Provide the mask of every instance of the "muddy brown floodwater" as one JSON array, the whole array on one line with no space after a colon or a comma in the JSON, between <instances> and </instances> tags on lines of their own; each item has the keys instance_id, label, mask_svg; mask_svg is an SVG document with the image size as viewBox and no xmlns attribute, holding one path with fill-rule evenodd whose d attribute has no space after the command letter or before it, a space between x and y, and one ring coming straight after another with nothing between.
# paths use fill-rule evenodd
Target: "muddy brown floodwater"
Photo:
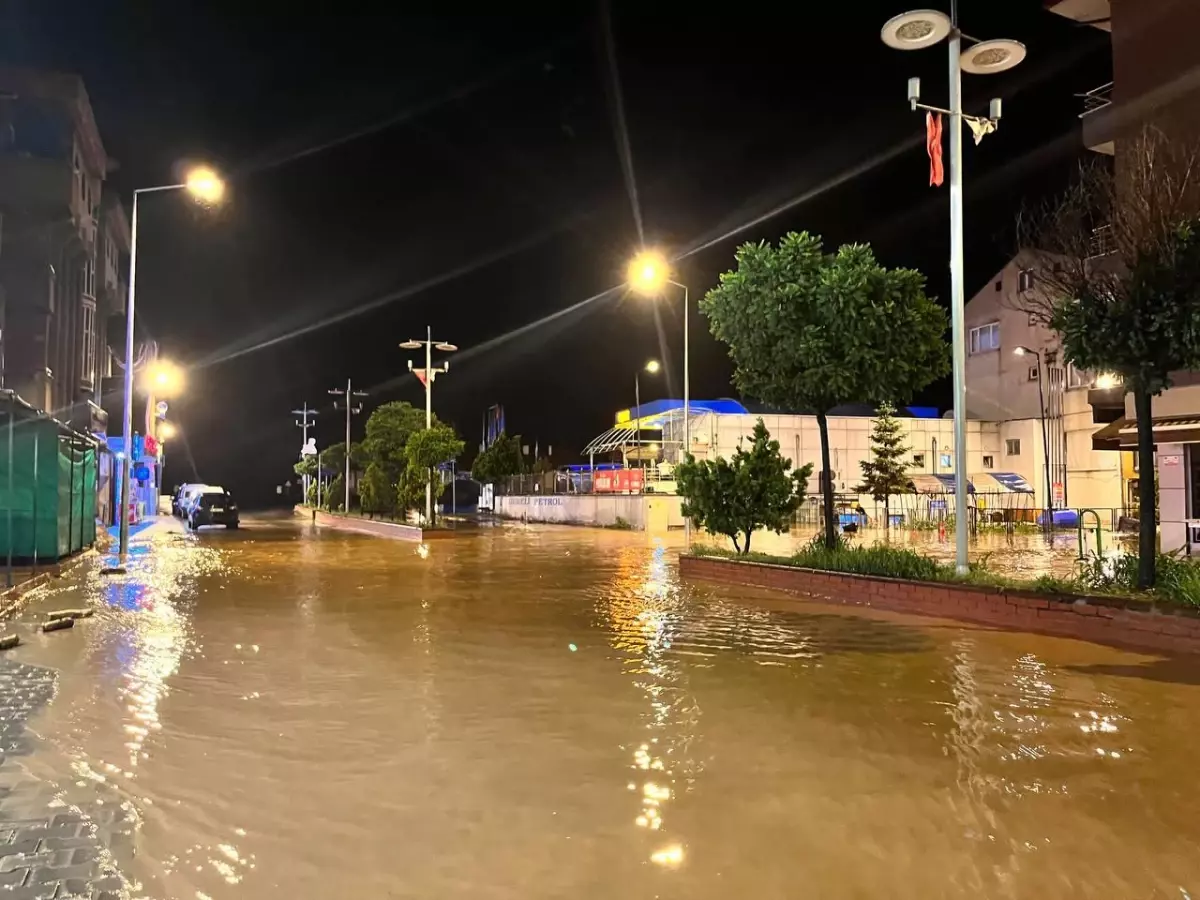
<instances>
[{"instance_id":1,"label":"muddy brown floodwater","mask_svg":"<svg viewBox=\"0 0 1200 900\"><path fill-rule=\"evenodd\" d=\"M72 630L33 638L18 660L61 670L58 697L33 723L39 739L28 770L60 787L67 802L121 807L130 830L113 850L135 897L176 898L735 898L1183 898L1200 896L1200 775L1194 743L1200 730L1200 665L1063 640L816 606L790 612L778 598L744 589L678 581L674 550L635 534L506 525L420 547L264 518L238 532L162 538L139 556L127 578L104 582L93 565L37 598L25 618L68 604L92 604L98 615Z\"/></svg>"}]
</instances>

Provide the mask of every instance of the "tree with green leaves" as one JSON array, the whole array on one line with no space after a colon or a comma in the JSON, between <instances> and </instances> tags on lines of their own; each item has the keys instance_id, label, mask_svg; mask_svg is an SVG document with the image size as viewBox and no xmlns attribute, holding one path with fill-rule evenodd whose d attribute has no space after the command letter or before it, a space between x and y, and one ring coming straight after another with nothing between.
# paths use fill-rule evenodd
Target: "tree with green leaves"
<instances>
[{"instance_id":1,"label":"tree with green leaves","mask_svg":"<svg viewBox=\"0 0 1200 900\"><path fill-rule=\"evenodd\" d=\"M764 242L743 244L736 253L736 268L723 274L718 285L700 303L714 337L727 344L734 367L734 383L742 393L783 410L810 410L815 413L820 434L825 542L831 549L837 543L827 417L833 407L854 402L876 403L888 399L908 402L913 394L949 371L946 313L925 294L925 277L913 269L887 269L878 263L868 245L844 245L834 254L825 253L819 236L792 232L774 246Z\"/></svg>"},{"instance_id":2,"label":"tree with green leaves","mask_svg":"<svg viewBox=\"0 0 1200 900\"><path fill-rule=\"evenodd\" d=\"M496 483L521 473L523 469L523 460L521 454L521 435L511 436L502 431L491 445L477 456L471 470L471 477L481 483Z\"/></svg>"},{"instance_id":3,"label":"tree with green leaves","mask_svg":"<svg viewBox=\"0 0 1200 900\"><path fill-rule=\"evenodd\" d=\"M1060 335L1065 360L1081 370L1117 375L1134 398L1138 434L1139 486L1139 588L1149 588L1155 584L1156 530L1156 493L1152 398L1171 386L1174 373L1200 367L1200 144L1169 140L1157 130L1149 129L1123 143L1117 168L1087 164L1066 194L1039 210L1025 214L1018 228L1022 243L1041 252L1028 255L1036 289L1025 293L1019 303Z\"/></svg>"},{"instance_id":4,"label":"tree with green leaves","mask_svg":"<svg viewBox=\"0 0 1200 900\"><path fill-rule=\"evenodd\" d=\"M405 484L399 489L407 496L411 496L416 485L420 484L420 493L423 494L426 484L433 484L435 466L457 458L463 451L464 443L452 426L436 422L432 428L413 433L406 443L407 468Z\"/></svg>"},{"instance_id":5,"label":"tree with green leaves","mask_svg":"<svg viewBox=\"0 0 1200 900\"><path fill-rule=\"evenodd\" d=\"M764 527L778 534L786 528L792 516L804 501L812 468L811 463L791 472L791 461L781 455L778 441L773 440L760 417L754 428L750 448L746 449L741 440L731 460L723 459L697 461L690 455L676 470L679 494L683 497L682 513L705 530L730 537L736 550L744 555L750 551L752 532Z\"/></svg>"},{"instance_id":6,"label":"tree with green leaves","mask_svg":"<svg viewBox=\"0 0 1200 900\"><path fill-rule=\"evenodd\" d=\"M883 504L885 529L890 527L890 497L896 494L909 493L914 489L908 473L909 466L908 455L910 448L905 442L900 421L895 418L895 408L888 402L879 406L870 437L871 458L860 463L862 470L862 484L854 489L860 493L868 494Z\"/></svg>"},{"instance_id":7,"label":"tree with green leaves","mask_svg":"<svg viewBox=\"0 0 1200 900\"><path fill-rule=\"evenodd\" d=\"M383 466L376 462L370 462L358 484L362 512L394 515L397 508L397 491L396 482L391 479Z\"/></svg>"},{"instance_id":8,"label":"tree with green leaves","mask_svg":"<svg viewBox=\"0 0 1200 900\"><path fill-rule=\"evenodd\" d=\"M392 401L381 405L372 411L366 422L364 440L362 444L367 461L377 465L395 482L400 473L407 465L406 445L413 435L425 429L426 424L424 411L405 401ZM435 424L439 421L434 417Z\"/></svg>"}]
</instances>

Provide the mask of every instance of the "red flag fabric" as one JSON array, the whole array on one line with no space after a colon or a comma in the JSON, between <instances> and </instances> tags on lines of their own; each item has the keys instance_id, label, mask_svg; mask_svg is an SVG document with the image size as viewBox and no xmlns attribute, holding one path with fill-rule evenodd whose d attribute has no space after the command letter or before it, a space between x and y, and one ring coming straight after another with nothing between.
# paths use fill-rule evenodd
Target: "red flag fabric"
<instances>
[{"instance_id":1,"label":"red flag fabric","mask_svg":"<svg viewBox=\"0 0 1200 900\"><path fill-rule=\"evenodd\" d=\"M416 376L423 386L426 384L426 378L424 369L413 369L412 372Z\"/></svg>"},{"instance_id":2,"label":"red flag fabric","mask_svg":"<svg viewBox=\"0 0 1200 900\"><path fill-rule=\"evenodd\" d=\"M942 186L944 175L942 155L942 115L927 112L926 120L927 130L926 143L928 155L930 159L930 186Z\"/></svg>"}]
</instances>

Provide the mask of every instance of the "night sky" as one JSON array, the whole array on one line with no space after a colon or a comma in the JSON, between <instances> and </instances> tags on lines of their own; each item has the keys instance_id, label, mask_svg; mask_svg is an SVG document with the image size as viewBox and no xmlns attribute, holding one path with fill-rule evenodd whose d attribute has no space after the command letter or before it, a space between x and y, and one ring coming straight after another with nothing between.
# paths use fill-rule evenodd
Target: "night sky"
<instances>
[{"instance_id":1,"label":"night sky","mask_svg":"<svg viewBox=\"0 0 1200 900\"><path fill-rule=\"evenodd\" d=\"M5 62L76 71L86 82L107 150L121 165L109 178L128 203L132 188L170 182L186 159L209 160L231 178L231 202L217 213L201 212L179 195L154 195L141 205L137 311L148 332L189 369L189 392L172 407L201 477L262 503L289 474L301 441L289 411L306 400L321 407L319 442L340 441L343 425L326 392L352 377L371 405L390 399L424 400L397 343L426 329L462 348L435 387L435 411L462 431L472 454L487 406L503 403L510 427L567 463L633 399L633 373L650 356L667 362L674 397L680 395L681 306L605 292L622 282L626 260L644 242L681 257L676 277L692 288L692 396L731 396L729 365L694 306L744 240L774 239L791 228L820 232L828 244L869 240L884 263L922 269L934 296L948 296L948 189L929 189L922 117L907 109L906 78L920 74L926 102L946 102L946 49L901 54L881 45L878 28L909 5L899 2L772 4L541 4L476 14L404 15L313 14L303 4L9 0L0 37ZM1062 187L1082 158L1076 95L1110 80L1109 36L1045 12L1039 0L961 0L961 27L976 38L1012 37L1028 44L1027 62L1005 76L964 76L968 108L985 113L988 97L1004 97L1000 132L965 148L967 297L1008 260L1019 205ZM177 443L166 483L194 479L187 451ZM643 401L666 394L662 376L643 379ZM920 399L944 407L950 390L940 383Z\"/></svg>"}]
</instances>

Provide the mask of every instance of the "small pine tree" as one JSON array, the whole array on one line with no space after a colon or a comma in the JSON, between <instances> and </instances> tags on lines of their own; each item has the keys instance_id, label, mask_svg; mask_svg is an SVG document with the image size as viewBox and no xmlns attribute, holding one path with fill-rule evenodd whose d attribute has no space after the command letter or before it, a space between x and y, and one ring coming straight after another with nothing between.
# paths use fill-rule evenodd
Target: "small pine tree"
<instances>
[{"instance_id":1,"label":"small pine tree","mask_svg":"<svg viewBox=\"0 0 1200 900\"><path fill-rule=\"evenodd\" d=\"M895 417L895 408L887 402L879 407L870 438L871 459L861 463L863 477L862 484L855 489L860 493L867 493L884 506L885 528L890 526L890 514L889 499L891 495L911 492L912 483L908 475L909 464L907 459L910 448L904 442L900 422Z\"/></svg>"}]
</instances>

